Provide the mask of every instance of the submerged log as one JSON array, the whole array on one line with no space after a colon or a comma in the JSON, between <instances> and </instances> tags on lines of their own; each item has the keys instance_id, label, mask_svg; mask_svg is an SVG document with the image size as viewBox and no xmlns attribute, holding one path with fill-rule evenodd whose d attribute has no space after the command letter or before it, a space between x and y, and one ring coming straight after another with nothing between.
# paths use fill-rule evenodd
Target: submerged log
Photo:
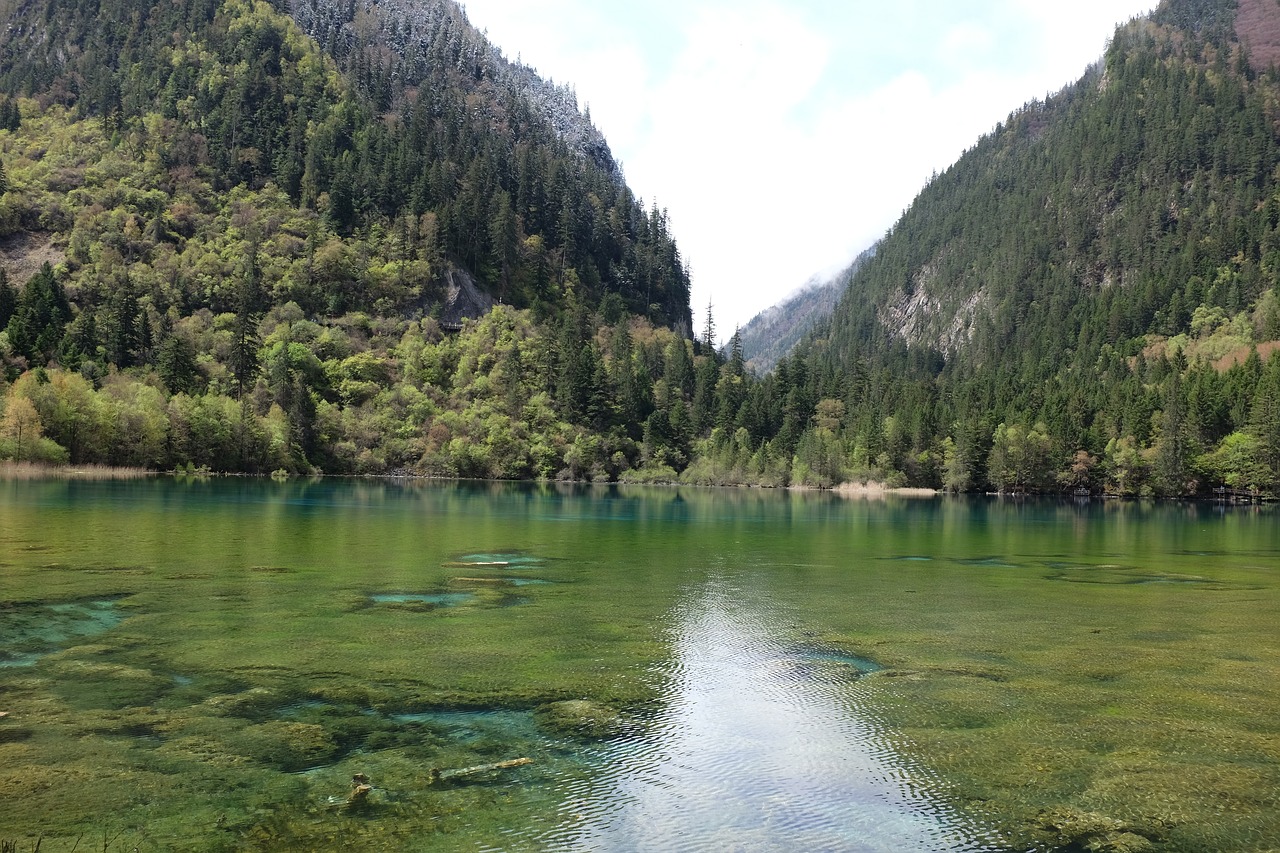
<instances>
[{"instance_id":1,"label":"submerged log","mask_svg":"<svg viewBox=\"0 0 1280 853\"><path fill-rule=\"evenodd\" d=\"M524 766L533 763L533 759L526 757L516 759L463 768L451 769L445 769L433 768L430 772L432 782L452 781L486 773L494 772Z\"/></svg>"}]
</instances>

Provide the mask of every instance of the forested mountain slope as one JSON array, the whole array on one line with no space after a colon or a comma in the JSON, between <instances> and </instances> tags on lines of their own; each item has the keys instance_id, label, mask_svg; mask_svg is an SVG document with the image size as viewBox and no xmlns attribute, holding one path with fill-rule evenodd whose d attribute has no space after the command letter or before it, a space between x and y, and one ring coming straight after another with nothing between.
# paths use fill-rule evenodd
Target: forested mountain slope
<instances>
[{"instance_id":1,"label":"forested mountain slope","mask_svg":"<svg viewBox=\"0 0 1280 853\"><path fill-rule=\"evenodd\" d=\"M1151 17L1120 28L1101 61L1061 93L1018 110L927 186L856 275L829 325L779 371L786 381L754 389L748 406L771 416L738 418L740 448L766 449L779 469L809 459L805 474L821 469L825 481L868 476L951 488L1077 489L1188 495L1220 485L1275 491L1280 480L1280 358L1266 359L1280 337L1280 145L1280 77L1271 61L1280 5L1268 0L1167 0ZM789 398L794 422L808 423L801 439L779 427ZM752 476L743 451L721 456Z\"/></svg>"},{"instance_id":2,"label":"forested mountain slope","mask_svg":"<svg viewBox=\"0 0 1280 853\"><path fill-rule=\"evenodd\" d=\"M666 346L689 335L688 276L660 209L644 209L627 188L600 134L577 109L572 94L501 58L452 2L296 8L293 14L327 43L327 53L281 8L249 1L37 0L0 4L0 163L4 169L0 200L0 353L6 382L0 454L166 466L191 463L221 470L420 470L488 476L614 474L639 462L643 421L616 400L620 373L661 377ZM450 337L448 302L461 291L485 305L471 282L498 302L506 331L480 343L476 324ZM638 329L657 348L651 362L604 370L612 351L595 333L603 325Z\"/></svg>"}]
</instances>

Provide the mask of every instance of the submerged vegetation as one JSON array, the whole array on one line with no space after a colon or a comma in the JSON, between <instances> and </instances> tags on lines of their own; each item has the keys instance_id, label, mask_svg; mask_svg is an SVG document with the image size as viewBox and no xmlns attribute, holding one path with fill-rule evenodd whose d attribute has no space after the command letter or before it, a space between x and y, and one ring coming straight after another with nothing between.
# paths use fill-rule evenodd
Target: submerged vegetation
<instances>
[{"instance_id":1,"label":"submerged vegetation","mask_svg":"<svg viewBox=\"0 0 1280 853\"><path fill-rule=\"evenodd\" d=\"M642 749L682 677L680 629L716 587L733 590L726 609L777 641L767 662L793 693L835 670L840 709L864 713L869 744L996 844L1018 850L1258 849L1280 835L1277 691L1274 510L1083 503L853 502L831 495L571 487L288 480L295 473L832 487L847 481L965 490L1171 495L1280 493L1280 75L1250 62L1226 0L1175 0L1120 31L1101 64L1063 93L1019 111L935 181L855 274L835 315L765 377L749 370L738 334L718 353L713 316L694 340L686 270L661 209L637 201L571 97L500 58L451 2L292 10L263 1L9 3L0 53L0 783L7 807L1 833L76 847L88 828L140 849L211 850L571 845L609 750ZM209 479L209 472L275 473L281 482ZM153 469L191 476L138 481Z\"/></svg>"},{"instance_id":2,"label":"submerged vegetation","mask_svg":"<svg viewBox=\"0 0 1280 853\"><path fill-rule=\"evenodd\" d=\"M692 671L709 678L717 667L681 641L709 613L726 646L763 641L756 673L788 696L818 698L805 738L834 726L842 743L860 737L915 788L964 818L989 848L1019 850L1262 850L1277 831L1280 760L1274 748L1280 664L1271 638L1280 605L1270 578L1279 547L1273 509L1122 502L1083 504L969 500L850 502L824 493L503 484L159 478L148 482L0 482L0 649L0 787L12 793L2 834L58 852L106 830L127 850L321 849L339 844L441 850L484 845L509 849L571 849L581 817L626 811L601 782L613 761L648 767L670 755L697 769L703 744L676 736ZM755 730L747 717L723 732L731 741ZM372 790L352 804L357 774ZM472 777L443 772L490 767Z\"/></svg>"}]
</instances>

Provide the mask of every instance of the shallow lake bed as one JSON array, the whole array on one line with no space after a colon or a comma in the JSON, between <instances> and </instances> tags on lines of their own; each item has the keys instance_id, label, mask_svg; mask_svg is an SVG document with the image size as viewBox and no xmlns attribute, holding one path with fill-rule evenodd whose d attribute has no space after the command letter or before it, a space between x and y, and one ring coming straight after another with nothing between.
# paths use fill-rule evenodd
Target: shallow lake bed
<instances>
[{"instance_id":1,"label":"shallow lake bed","mask_svg":"<svg viewBox=\"0 0 1280 853\"><path fill-rule=\"evenodd\" d=\"M80 838L115 838L113 849L216 850L268 849L559 850L709 849L972 850L1263 850L1280 835L1280 651L1275 640L1280 519L1271 508L957 500L846 502L820 494L325 480L317 482L0 482L0 655L0 835L58 853ZM371 792L352 800L356 776L369 779ZM445 783L431 771L475 770Z\"/></svg>"}]
</instances>

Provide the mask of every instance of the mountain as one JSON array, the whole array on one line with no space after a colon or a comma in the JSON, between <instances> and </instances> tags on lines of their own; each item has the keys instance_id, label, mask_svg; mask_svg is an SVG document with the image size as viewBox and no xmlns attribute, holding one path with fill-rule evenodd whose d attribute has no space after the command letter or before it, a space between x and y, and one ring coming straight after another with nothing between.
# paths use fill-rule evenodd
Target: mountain
<instances>
[{"instance_id":1,"label":"mountain","mask_svg":"<svg viewBox=\"0 0 1280 853\"><path fill-rule=\"evenodd\" d=\"M368 94L386 108L402 107L414 89L435 83L439 76L441 59L497 92L516 92L529 110L571 148L622 184L624 178L603 135L579 109L573 89L542 79L532 68L510 61L469 23L462 9L450 0L422 0L418 2L391 1L358 4L307 2L293 2L288 11L300 28L325 48Z\"/></svg>"},{"instance_id":2,"label":"mountain","mask_svg":"<svg viewBox=\"0 0 1280 853\"><path fill-rule=\"evenodd\" d=\"M326 55L265 4L196 2L177 5L125 0L88 4L43 0L12 6L0 52L0 88L75 109L76 116L102 116L112 131L132 128L148 112L170 122L183 150L169 149L165 156L211 170L216 190L273 183L298 205L324 214L342 237L404 214L435 214L443 257L463 267L496 296L518 306L556 299L572 268L591 303L615 292L632 312L689 331L688 278L659 211L644 211L628 190L602 136L578 110L571 94L506 61L470 24L452 0L415 4L297 4L293 15L329 47ZM333 61L347 72L340 80L324 64Z\"/></svg>"},{"instance_id":3,"label":"mountain","mask_svg":"<svg viewBox=\"0 0 1280 853\"><path fill-rule=\"evenodd\" d=\"M1280 359L1265 357L1280 346L1280 144L1279 4L1262 0L1166 0L1152 15L1119 28L1100 62L1060 93L1017 110L927 186L855 275L830 320L770 377L744 395L744 412L710 453L736 477L826 483L852 477L962 489L1106 491L1123 494L1208 494L1213 487L1280 492Z\"/></svg>"},{"instance_id":4,"label":"mountain","mask_svg":"<svg viewBox=\"0 0 1280 853\"><path fill-rule=\"evenodd\" d=\"M857 258L849 267L827 280L815 277L782 302L759 313L739 330L740 345L749 370L758 375L772 371L780 359L785 357L814 327L829 317L851 279L859 267L875 250L869 250Z\"/></svg>"},{"instance_id":5,"label":"mountain","mask_svg":"<svg viewBox=\"0 0 1280 853\"><path fill-rule=\"evenodd\" d=\"M454 2L272 5L261 0L22 0L2 0L0 9L0 278L0 454L163 467L188 464L219 470L423 471L480 476L614 476L638 462L653 389L669 357L693 368L688 273L660 208L645 209L629 190L601 132L579 111L571 90L547 83L488 43ZM663 397L663 409L691 405L692 384ZM645 339L635 345L605 330L632 328Z\"/></svg>"}]
</instances>

